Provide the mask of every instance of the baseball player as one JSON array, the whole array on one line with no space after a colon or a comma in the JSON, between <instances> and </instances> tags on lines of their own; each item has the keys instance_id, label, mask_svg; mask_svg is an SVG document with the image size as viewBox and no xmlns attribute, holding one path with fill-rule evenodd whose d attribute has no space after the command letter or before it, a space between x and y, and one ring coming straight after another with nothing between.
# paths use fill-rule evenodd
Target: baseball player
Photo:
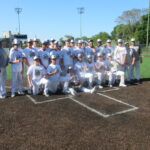
<instances>
[{"instance_id":1,"label":"baseball player","mask_svg":"<svg viewBox=\"0 0 150 150\"><path fill-rule=\"evenodd\" d=\"M56 57L57 56L53 55L51 57L51 64L49 65L47 69L47 73L49 81L49 91L52 93L56 93L56 92L58 89L58 87L60 83L60 76L61 72L62 72L59 64L56 64Z\"/></svg>"},{"instance_id":2,"label":"baseball player","mask_svg":"<svg viewBox=\"0 0 150 150\"><path fill-rule=\"evenodd\" d=\"M107 59L107 55L110 54L111 54L112 58L114 55L114 51L115 47L111 45L111 40L109 38L106 42L105 51L104 49L105 53Z\"/></svg>"},{"instance_id":3,"label":"baseball player","mask_svg":"<svg viewBox=\"0 0 150 150\"><path fill-rule=\"evenodd\" d=\"M70 40L66 40L65 43L65 45L62 50L63 63L64 63L65 70L67 70L69 66L73 66L73 51L70 47Z\"/></svg>"},{"instance_id":4,"label":"baseball player","mask_svg":"<svg viewBox=\"0 0 150 150\"><path fill-rule=\"evenodd\" d=\"M101 90L103 88L102 84L104 80L106 67L105 62L103 58L103 54L102 53L98 53L97 56L97 61L95 63L95 70L96 72L95 73L97 77L97 80L98 86Z\"/></svg>"},{"instance_id":5,"label":"baseball player","mask_svg":"<svg viewBox=\"0 0 150 150\"><path fill-rule=\"evenodd\" d=\"M18 87L18 94L24 95L22 94L24 94L22 90L22 79L23 63L23 53L22 55L21 51L19 51L18 47L19 43L13 43L13 50L10 52L9 56L9 60L11 64L12 76L12 86L11 93L11 97L15 97L16 90Z\"/></svg>"},{"instance_id":6,"label":"baseball player","mask_svg":"<svg viewBox=\"0 0 150 150\"><path fill-rule=\"evenodd\" d=\"M2 40L0 40L0 99L2 99L6 98L6 90L5 86L6 80L6 68L8 64L9 59L6 52L5 51L2 47Z\"/></svg>"},{"instance_id":7,"label":"baseball player","mask_svg":"<svg viewBox=\"0 0 150 150\"><path fill-rule=\"evenodd\" d=\"M42 64L44 68L47 69L48 65L49 67L50 61L50 56L49 49L47 49L47 41L42 41L42 45L40 50L38 52L38 57L40 58L41 66Z\"/></svg>"},{"instance_id":8,"label":"baseball player","mask_svg":"<svg viewBox=\"0 0 150 150\"><path fill-rule=\"evenodd\" d=\"M91 89L84 87L82 83L80 81L78 77L75 73L72 67L69 67L68 70L68 72L66 76L65 75L66 79L66 82L65 80L64 85L63 92L66 94L70 94L74 96L78 96L80 95L76 92L81 92L90 93L92 94L96 92L96 87L95 87Z\"/></svg>"},{"instance_id":9,"label":"baseball player","mask_svg":"<svg viewBox=\"0 0 150 150\"><path fill-rule=\"evenodd\" d=\"M34 59L34 64L30 66L27 72L27 76L30 88L32 89L33 93L33 95L38 95L41 87L44 86L44 94L47 98L49 96L48 91L49 85L49 81L50 80L46 79L46 74L47 74L45 69L40 63L40 58L37 56L35 56Z\"/></svg>"},{"instance_id":10,"label":"baseball player","mask_svg":"<svg viewBox=\"0 0 150 150\"><path fill-rule=\"evenodd\" d=\"M37 51L41 48L39 47L38 46L39 41L36 37L35 39L34 37L33 42L32 48L36 50Z\"/></svg>"},{"instance_id":11,"label":"baseball player","mask_svg":"<svg viewBox=\"0 0 150 150\"><path fill-rule=\"evenodd\" d=\"M109 86L112 87L115 82L115 79L116 81L117 77L120 77L120 82L119 86L122 87L126 87L125 82L125 72L121 70L118 70L118 62L116 62L116 61L112 59L112 55L110 54L108 54L107 63L106 61L107 67L107 74L109 78Z\"/></svg>"},{"instance_id":12,"label":"baseball player","mask_svg":"<svg viewBox=\"0 0 150 150\"><path fill-rule=\"evenodd\" d=\"M127 71L127 81L131 83L132 85L131 71L132 68L135 63L135 54L134 49L133 49L129 47L129 43L127 42L126 41L125 45L127 52L126 61L125 70L125 74Z\"/></svg>"},{"instance_id":13,"label":"baseball player","mask_svg":"<svg viewBox=\"0 0 150 150\"><path fill-rule=\"evenodd\" d=\"M125 76L124 70L125 68L126 58L127 52L125 47L121 45L123 44L123 43L122 39L118 39L117 43L118 41L118 43L114 51L114 59L117 64L116 66L117 68L117 74L120 75L118 74L123 74L123 72ZM124 87L126 87L124 79L122 79L119 85L119 86Z\"/></svg>"},{"instance_id":14,"label":"baseball player","mask_svg":"<svg viewBox=\"0 0 150 150\"><path fill-rule=\"evenodd\" d=\"M56 64L61 64L59 63L63 61L61 60L62 58L62 53L58 48L58 41L55 41L54 43L54 47L55 48L51 49L50 56L51 59L51 56L55 55L56 57Z\"/></svg>"},{"instance_id":15,"label":"baseball player","mask_svg":"<svg viewBox=\"0 0 150 150\"><path fill-rule=\"evenodd\" d=\"M135 39L131 39L131 43L130 48L134 49L135 58L135 62L131 69L131 77L133 81L135 79L134 74L134 69L136 73L136 79L138 83L141 83L140 78L140 64L142 61L141 52L141 48L134 43L136 42Z\"/></svg>"},{"instance_id":16,"label":"baseball player","mask_svg":"<svg viewBox=\"0 0 150 150\"><path fill-rule=\"evenodd\" d=\"M85 55L88 56L86 55L91 55L92 56L92 60L94 63L96 55L96 50L93 44L93 40L89 40L88 43L88 45L85 50Z\"/></svg>"},{"instance_id":17,"label":"baseball player","mask_svg":"<svg viewBox=\"0 0 150 150\"><path fill-rule=\"evenodd\" d=\"M83 61L83 57L82 54L78 54L78 61L75 65L75 70L78 76L81 83L84 84L87 80L89 88L92 88L93 83L94 79L94 75L90 72L88 67L89 67L87 63Z\"/></svg>"},{"instance_id":18,"label":"baseball player","mask_svg":"<svg viewBox=\"0 0 150 150\"><path fill-rule=\"evenodd\" d=\"M101 53L99 54L103 55L104 58L105 56L105 50L103 46L102 45L102 40L101 39L97 39L97 46L95 47L96 49L96 54Z\"/></svg>"},{"instance_id":19,"label":"baseball player","mask_svg":"<svg viewBox=\"0 0 150 150\"><path fill-rule=\"evenodd\" d=\"M80 40L78 40L77 46L74 50L73 52L74 58L74 63L75 65L78 60L77 59L78 54L80 54L84 55L84 49L82 47L82 41Z\"/></svg>"}]
</instances>

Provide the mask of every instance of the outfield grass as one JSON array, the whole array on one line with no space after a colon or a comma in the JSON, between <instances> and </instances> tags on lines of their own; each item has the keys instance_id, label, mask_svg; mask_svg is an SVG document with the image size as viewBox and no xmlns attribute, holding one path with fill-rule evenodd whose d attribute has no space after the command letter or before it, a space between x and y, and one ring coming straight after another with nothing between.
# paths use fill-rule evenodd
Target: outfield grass
<instances>
[{"instance_id":1,"label":"outfield grass","mask_svg":"<svg viewBox=\"0 0 150 150\"><path fill-rule=\"evenodd\" d=\"M141 78L150 78L150 57L143 57L143 63L141 65ZM11 78L11 65L9 64L7 68L7 80L10 80Z\"/></svg>"}]
</instances>

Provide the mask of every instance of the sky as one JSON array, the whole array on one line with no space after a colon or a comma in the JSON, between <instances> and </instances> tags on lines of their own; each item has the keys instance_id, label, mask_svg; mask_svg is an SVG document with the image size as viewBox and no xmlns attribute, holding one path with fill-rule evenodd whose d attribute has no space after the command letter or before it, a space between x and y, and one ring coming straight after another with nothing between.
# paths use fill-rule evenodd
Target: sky
<instances>
[{"instance_id":1,"label":"sky","mask_svg":"<svg viewBox=\"0 0 150 150\"><path fill-rule=\"evenodd\" d=\"M77 8L81 7L85 7L85 11L82 17L82 30L83 36L87 36L90 37L101 32L106 32L111 33L115 25L117 25L115 21L117 17L121 15L123 11L130 10L134 8L142 9L143 8L148 8L148 0L0 0L0 35L3 31L7 31L9 30L13 32L18 32L18 19L16 14L14 8L18 7L22 8L22 13L20 14L21 24L21 34L27 34L29 38L34 38L35 36L43 40L52 38L59 39L60 37L64 37L64 35L71 35L75 37L80 37L80 17L78 13Z\"/></svg>"}]
</instances>

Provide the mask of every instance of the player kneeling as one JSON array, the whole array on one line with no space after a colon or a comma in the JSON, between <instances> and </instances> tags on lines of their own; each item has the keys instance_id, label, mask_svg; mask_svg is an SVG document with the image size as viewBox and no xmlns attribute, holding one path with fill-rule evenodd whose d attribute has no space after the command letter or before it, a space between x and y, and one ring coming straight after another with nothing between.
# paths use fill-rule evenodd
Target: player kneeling
<instances>
[{"instance_id":1,"label":"player kneeling","mask_svg":"<svg viewBox=\"0 0 150 150\"><path fill-rule=\"evenodd\" d=\"M52 93L56 93L59 87L60 83L60 75L62 72L62 71L59 64L56 64L56 57L57 56L53 55L51 57L51 63L48 67L47 69L47 73L49 81L49 91Z\"/></svg>"},{"instance_id":2,"label":"player kneeling","mask_svg":"<svg viewBox=\"0 0 150 150\"><path fill-rule=\"evenodd\" d=\"M42 65L40 63L40 58L36 56L34 58L34 64L29 67L27 74L29 85L33 92L33 95L38 95L42 86L44 86L44 94L47 98L49 96L48 93L49 82L47 78L46 80L46 71Z\"/></svg>"}]
</instances>

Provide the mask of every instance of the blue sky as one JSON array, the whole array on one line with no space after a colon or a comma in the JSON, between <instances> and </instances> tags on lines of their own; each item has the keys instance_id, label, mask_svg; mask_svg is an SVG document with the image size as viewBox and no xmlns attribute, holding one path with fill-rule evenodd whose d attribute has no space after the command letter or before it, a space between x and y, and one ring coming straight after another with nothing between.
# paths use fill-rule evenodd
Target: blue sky
<instances>
[{"instance_id":1,"label":"blue sky","mask_svg":"<svg viewBox=\"0 0 150 150\"><path fill-rule=\"evenodd\" d=\"M63 36L67 34L68 35L72 35L76 37L80 36L79 24L80 22L79 15L77 12L78 7L85 7L85 12L82 17L83 35L87 36L91 36L100 32L105 31L109 33L113 30L113 28L116 24L115 19L122 14L123 11L128 10L135 8L148 8L148 0L71 0L15 0L0 0L0 16L1 20L0 25L0 32L10 30L14 32L18 31L18 27L17 16L13 8L19 7L23 8L23 12L21 14L21 33L28 34L29 37L32 38L36 35L39 38L43 39L48 39L52 37L58 39Z\"/></svg>"}]
</instances>

